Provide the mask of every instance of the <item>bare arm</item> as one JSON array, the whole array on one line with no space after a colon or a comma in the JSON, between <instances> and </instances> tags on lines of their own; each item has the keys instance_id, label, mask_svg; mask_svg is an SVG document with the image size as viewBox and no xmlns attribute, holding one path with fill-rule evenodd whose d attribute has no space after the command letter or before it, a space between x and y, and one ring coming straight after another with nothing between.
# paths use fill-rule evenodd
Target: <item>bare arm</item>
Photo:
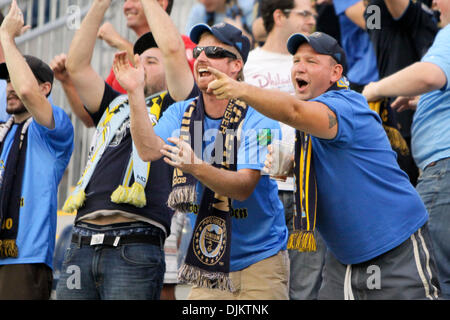
<instances>
[{"instance_id":1,"label":"bare arm","mask_svg":"<svg viewBox=\"0 0 450 320\"><path fill-rule=\"evenodd\" d=\"M445 73L435 64L427 62L417 62L377 82L372 82L365 87L362 93L368 101L375 101L385 97L408 96L416 96L431 91L440 89L445 85L447 81Z\"/></svg>"},{"instance_id":2,"label":"bare arm","mask_svg":"<svg viewBox=\"0 0 450 320\"><path fill-rule=\"evenodd\" d=\"M186 173L189 173L196 177L199 181L210 189L219 194L241 201L247 199L253 192L260 178L260 171L251 169L243 169L236 171L223 170L215 167L197 158L187 142L177 138L172 138L167 139L176 146L172 146L166 144L161 151L165 157L163 161L181 170Z\"/></svg>"},{"instance_id":3,"label":"bare arm","mask_svg":"<svg viewBox=\"0 0 450 320\"><path fill-rule=\"evenodd\" d=\"M133 44L126 39L121 36L115 29L113 25L109 22L105 22L100 28L97 35L99 39L103 40L110 46L120 51L127 51L130 61L134 61L133 56L134 56L133 49Z\"/></svg>"},{"instance_id":4,"label":"bare arm","mask_svg":"<svg viewBox=\"0 0 450 320\"><path fill-rule=\"evenodd\" d=\"M408 0L384 0L385 3L389 12L394 19L396 19L400 18L408 7L410 1Z\"/></svg>"},{"instance_id":5,"label":"bare arm","mask_svg":"<svg viewBox=\"0 0 450 320\"><path fill-rule=\"evenodd\" d=\"M91 117L86 110L83 103L80 98L65 67L66 57L65 53L60 55L55 56L53 60L51 61L50 66L54 72L55 78L60 81L72 111L84 124L87 127L93 127L94 123Z\"/></svg>"},{"instance_id":6,"label":"bare arm","mask_svg":"<svg viewBox=\"0 0 450 320\"><path fill-rule=\"evenodd\" d=\"M184 43L178 30L167 13L156 0L141 0L147 20L155 40L164 57L164 63L167 86L171 96L176 101L185 100L189 95L194 85L194 79L187 60Z\"/></svg>"},{"instance_id":7,"label":"bare arm","mask_svg":"<svg viewBox=\"0 0 450 320\"><path fill-rule=\"evenodd\" d=\"M95 0L83 21L80 28L76 33L71 43L67 57L66 66L67 70L80 97L83 103L90 112L94 113L99 110L104 91L105 85L104 81L91 65L91 62L97 37L97 33L103 19L104 15L110 4L110 0Z\"/></svg>"},{"instance_id":8,"label":"bare arm","mask_svg":"<svg viewBox=\"0 0 450 320\"><path fill-rule=\"evenodd\" d=\"M215 75L216 79L209 84L208 91L214 94L219 99L227 99L238 98L246 102L259 112L272 119L277 120L297 129L311 134L317 137L327 139L331 139L335 137L337 133L337 126L336 115L325 105L321 103L312 101L303 101L287 93L282 92L278 90L269 90L260 88L243 82L239 82L230 78L226 75L215 69L208 67L208 70Z\"/></svg>"},{"instance_id":9,"label":"bare arm","mask_svg":"<svg viewBox=\"0 0 450 320\"><path fill-rule=\"evenodd\" d=\"M126 91L127 89L130 107L130 129L134 143L138 151L140 158L145 161L153 161L159 159L162 155L160 151L165 142L154 132L153 126L149 118L144 96L145 78L145 74L138 55L135 56L134 63L135 67L130 66L126 51L115 54L113 67L116 78Z\"/></svg>"},{"instance_id":10,"label":"bare arm","mask_svg":"<svg viewBox=\"0 0 450 320\"><path fill-rule=\"evenodd\" d=\"M14 38L22 33L24 24L23 15L15 0L13 0L9 13L5 18L0 29L0 38L4 53L5 60L9 73L11 83L16 93L30 114L37 123L50 129L54 128L53 108L47 99L46 95L51 89L51 84L47 82L40 86L28 64L16 46Z\"/></svg>"},{"instance_id":11,"label":"bare arm","mask_svg":"<svg viewBox=\"0 0 450 320\"><path fill-rule=\"evenodd\" d=\"M354 23L364 30L366 29L366 23L364 18L365 6L363 1L359 1L350 7L345 10L345 15Z\"/></svg>"}]
</instances>

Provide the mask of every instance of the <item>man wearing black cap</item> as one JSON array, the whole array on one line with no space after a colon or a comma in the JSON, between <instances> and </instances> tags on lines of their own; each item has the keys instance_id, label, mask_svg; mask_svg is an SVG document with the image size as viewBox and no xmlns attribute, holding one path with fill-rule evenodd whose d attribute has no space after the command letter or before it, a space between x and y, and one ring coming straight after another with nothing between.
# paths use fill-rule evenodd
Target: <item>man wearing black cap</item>
<instances>
[{"instance_id":1,"label":"man wearing black cap","mask_svg":"<svg viewBox=\"0 0 450 320\"><path fill-rule=\"evenodd\" d=\"M286 249L287 231L281 202L278 197L276 183L267 176L262 176L261 171L269 139L281 130L278 123L263 116L240 100L219 100L208 91L208 84L216 78L207 67L215 67L236 80L242 80L242 70L250 49L250 43L240 30L226 23L221 23L211 27L205 24L198 24L191 29L190 38L197 46L194 50L194 76L201 93L197 98L179 102L169 107L161 120L154 128L145 116L142 90L143 82L121 81L122 86L133 92L131 131L139 153L146 160L155 161L163 156L165 161L174 167L173 188L168 200L168 206L183 212L196 214L193 236L184 263L179 272L180 279L194 285L188 299L288 299L289 264ZM136 74L135 70L126 63L118 65L119 74ZM142 71L131 79L142 78Z\"/></svg>"},{"instance_id":2,"label":"man wearing black cap","mask_svg":"<svg viewBox=\"0 0 450 320\"><path fill-rule=\"evenodd\" d=\"M97 128L93 140L87 165L73 192L65 202L63 210L67 212L77 211L73 231L72 242L62 267L63 271L56 289L57 299L159 299L162 286L165 268L163 244L170 231L172 211L165 205L171 189L172 169L162 161L144 162L136 151L130 132L130 113L129 104L133 99L114 90L96 73L91 64L97 33L110 1L96 0L75 35L67 57L66 68L79 95ZM165 60L151 33L145 33L134 44L135 62L143 67L145 117L155 125L167 107L174 101L167 91L165 68L170 69L167 65L177 60L177 68L191 74L184 50ZM126 51L115 56L129 64ZM178 36L175 41L183 41Z\"/></svg>"},{"instance_id":3,"label":"man wearing black cap","mask_svg":"<svg viewBox=\"0 0 450 320\"><path fill-rule=\"evenodd\" d=\"M51 92L53 81L53 73L49 66L34 56L22 56L15 44L14 38L20 34L24 23L22 13L14 0L9 11L0 29L0 38L5 57L5 63L0 64L0 79L7 79L7 104L6 111L12 116L4 123L0 124L0 299L49 299L52 286L52 271L56 229L57 196L58 186L73 151L73 128L69 118L63 110L51 104L46 98Z\"/></svg>"},{"instance_id":4,"label":"man wearing black cap","mask_svg":"<svg viewBox=\"0 0 450 320\"><path fill-rule=\"evenodd\" d=\"M406 175L399 167L378 115L370 110L363 96L349 89L344 76L346 68L345 55L335 39L323 33L315 32L309 36L294 34L288 39L287 48L293 56L292 78L296 92L296 97L277 91L265 90L234 81L222 73L208 68L217 78L207 89L222 99L241 98L263 114L297 128L294 172L296 180L296 193L298 240L299 249L307 248L313 241L310 235L315 223L328 248L319 299L437 299L439 295L439 286L436 276L436 269L427 226L428 215L423 203ZM272 166L272 160L268 157L267 166Z\"/></svg>"}]
</instances>

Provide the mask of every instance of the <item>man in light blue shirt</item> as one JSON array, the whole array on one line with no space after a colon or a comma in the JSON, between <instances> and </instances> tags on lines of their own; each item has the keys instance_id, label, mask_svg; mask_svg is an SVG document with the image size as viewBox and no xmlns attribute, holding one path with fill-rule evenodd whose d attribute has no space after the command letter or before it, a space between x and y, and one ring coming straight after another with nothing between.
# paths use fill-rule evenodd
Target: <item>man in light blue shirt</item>
<instances>
[{"instance_id":1,"label":"man in light blue shirt","mask_svg":"<svg viewBox=\"0 0 450 320\"><path fill-rule=\"evenodd\" d=\"M450 225L450 135L449 127L450 117L450 7L449 1L437 0L437 5L441 14L441 22L443 27L437 35L433 44L422 60L378 82L369 84L363 92L368 101L373 101L383 97L402 96L395 101L392 106L400 111L409 108L416 108L412 126L412 152L415 162L422 171L417 187L430 215L429 224L430 233L433 243L443 297L450 299L450 244L448 240ZM422 95L418 101L417 95Z\"/></svg>"},{"instance_id":2,"label":"man in light blue shirt","mask_svg":"<svg viewBox=\"0 0 450 320\"><path fill-rule=\"evenodd\" d=\"M5 57L5 63L0 64L0 79L7 80L7 103L6 110L11 116L8 121L0 126L0 299L49 299L51 290L52 276L52 263L56 232L58 186L70 159L73 148L73 129L70 119L62 109L51 104L48 99L53 83L53 73L49 66L36 57L22 55L17 48L14 39L20 32L23 26L23 14L14 0L9 11L0 28L0 38Z\"/></svg>"}]
</instances>

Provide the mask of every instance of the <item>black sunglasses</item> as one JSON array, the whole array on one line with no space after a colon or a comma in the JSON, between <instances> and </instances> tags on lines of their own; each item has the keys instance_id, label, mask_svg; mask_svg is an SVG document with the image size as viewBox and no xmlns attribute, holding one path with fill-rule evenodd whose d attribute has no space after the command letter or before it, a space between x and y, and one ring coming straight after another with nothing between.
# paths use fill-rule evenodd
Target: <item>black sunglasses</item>
<instances>
[{"instance_id":1,"label":"black sunglasses","mask_svg":"<svg viewBox=\"0 0 450 320\"><path fill-rule=\"evenodd\" d=\"M224 58L229 57L227 58L237 59L237 56L233 53L227 50L220 47L214 46L208 46L204 47L198 46L193 49L193 56L196 60L197 59L203 50L208 58L217 59Z\"/></svg>"}]
</instances>

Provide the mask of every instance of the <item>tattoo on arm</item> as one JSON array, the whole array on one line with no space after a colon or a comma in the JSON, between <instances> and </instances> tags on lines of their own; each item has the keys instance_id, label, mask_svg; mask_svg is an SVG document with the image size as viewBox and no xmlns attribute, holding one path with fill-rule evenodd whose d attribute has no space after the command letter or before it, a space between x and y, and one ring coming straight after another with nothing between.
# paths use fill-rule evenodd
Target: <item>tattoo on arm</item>
<instances>
[{"instance_id":1,"label":"tattoo on arm","mask_svg":"<svg viewBox=\"0 0 450 320\"><path fill-rule=\"evenodd\" d=\"M332 114L328 113L329 123L329 129L333 128L337 123L337 121L336 117Z\"/></svg>"}]
</instances>

